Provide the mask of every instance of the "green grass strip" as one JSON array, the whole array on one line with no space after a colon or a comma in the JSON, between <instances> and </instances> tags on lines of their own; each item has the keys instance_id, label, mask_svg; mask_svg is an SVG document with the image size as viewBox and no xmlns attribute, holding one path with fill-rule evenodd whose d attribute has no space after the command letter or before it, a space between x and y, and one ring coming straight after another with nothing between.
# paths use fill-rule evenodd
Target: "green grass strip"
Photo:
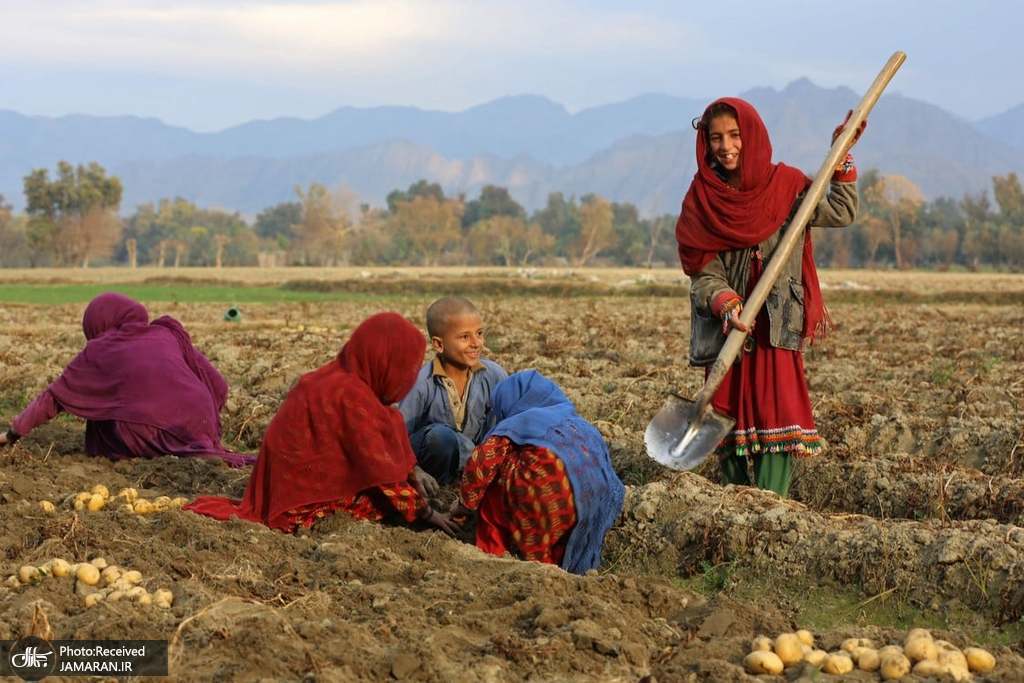
<instances>
[{"instance_id":1,"label":"green grass strip","mask_svg":"<svg viewBox=\"0 0 1024 683\"><path fill-rule=\"evenodd\" d=\"M55 305L85 303L101 293L109 291L119 292L142 302L209 303L234 304L315 301L371 301L381 299L382 295L363 292L333 291L311 291L291 290L270 286L232 286L212 285L125 283L121 284L0 284L0 302L36 305Z\"/></svg>"}]
</instances>

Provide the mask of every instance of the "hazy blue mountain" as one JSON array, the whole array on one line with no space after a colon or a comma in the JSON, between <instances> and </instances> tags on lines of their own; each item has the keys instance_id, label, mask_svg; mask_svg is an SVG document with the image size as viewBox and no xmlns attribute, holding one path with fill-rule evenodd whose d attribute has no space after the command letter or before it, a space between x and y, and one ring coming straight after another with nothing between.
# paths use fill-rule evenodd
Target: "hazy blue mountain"
<instances>
[{"instance_id":1,"label":"hazy blue mountain","mask_svg":"<svg viewBox=\"0 0 1024 683\"><path fill-rule=\"evenodd\" d=\"M977 122L977 128L993 139L1003 141L1014 146L1019 154L1024 154L1024 102L1001 114L986 118Z\"/></svg>"},{"instance_id":2,"label":"hazy blue mountain","mask_svg":"<svg viewBox=\"0 0 1024 683\"><path fill-rule=\"evenodd\" d=\"M348 185L366 201L380 205L388 191L423 178L442 183L448 193L473 195L486 183L504 185L530 209L541 206L552 190L572 194L599 193L615 200L635 202L645 213L675 212L695 167L691 119L701 112L707 101L654 94L572 113L544 97L526 95L502 98L459 112L428 111L411 107L342 108L314 120L286 119L255 121L214 133L199 133L136 117L34 117L0 111L0 193L19 205L22 178L32 167L51 167L62 158L76 163L97 160L124 180L126 211L141 202L176 196L252 214L273 203L293 198L293 186L317 182ZM1017 109L993 118L1005 121L973 125L931 104L898 95L886 95L872 114L867 136L854 151L860 167L907 175L930 197L988 190L993 175L1024 168L1019 152L982 131L1008 129ZM741 95L756 104L772 134L775 157L814 174L824 157L832 130L859 97L849 88L821 88L803 78L780 90L759 87Z\"/></svg>"}]
</instances>

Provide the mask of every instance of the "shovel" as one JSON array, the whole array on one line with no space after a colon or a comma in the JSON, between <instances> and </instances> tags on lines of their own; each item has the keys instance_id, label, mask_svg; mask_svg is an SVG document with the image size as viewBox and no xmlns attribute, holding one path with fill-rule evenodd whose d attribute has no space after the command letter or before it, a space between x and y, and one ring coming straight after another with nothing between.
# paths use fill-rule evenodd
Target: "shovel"
<instances>
[{"instance_id":1,"label":"shovel","mask_svg":"<svg viewBox=\"0 0 1024 683\"><path fill-rule=\"evenodd\" d=\"M697 397L692 402L673 392L646 428L645 443L650 458L674 470L690 470L701 464L729 432L735 422L733 418L717 413L710 405L711 399L735 360L748 334L734 328L729 334ZM739 320L750 328L796 244L802 240L805 228L819 202L836 167L845 156L853 142L853 136L907 56L899 50L892 55L852 113L843 130L834 142L812 184L752 293L745 302Z\"/></svg>"}]
</instances>

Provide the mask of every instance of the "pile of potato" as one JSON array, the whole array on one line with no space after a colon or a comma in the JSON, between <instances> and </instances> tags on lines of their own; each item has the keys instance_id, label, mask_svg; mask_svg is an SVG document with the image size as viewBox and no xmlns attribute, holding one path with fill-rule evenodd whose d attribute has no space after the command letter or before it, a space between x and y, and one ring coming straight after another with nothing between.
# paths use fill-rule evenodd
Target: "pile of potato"
<instances>
[{"instance_id":1,"label":"pile of potato","mask_svg":"<svg viewBox=\"0 0 1024 683\"><path fill-rule=\"evenodd\" d=\"M140 498L139 493L135 488L122 488L115 496L111 496L108 488L102 484L97 484L88 491L83 491L66 498L64 504L78 511L85 511L96 512L115 505L121 510L128 513L145 515L183 507L189 500L183 497L171 498L167 496L160 496L152 500ZM41 509L46 512L54 512L56 508L54 502L44 500L39 503Z\"/></svg>"},{"instance_id":2,"label":"pile of potato","mask_svg":"<svg viewBox=\"0 0 1024 683\"><path fill-rule=\"evenodd\" d=\"M75 593L82 597L86 607L91 607L104 600L115 601L125 599L132 600L142 605L153 605L168 610L173 604L173 593L164 587L151 593L142 585L143 577L141 572L108 564L104 558L99 557L87 562L72 564L61 558L55 558L39 566L27 565L21 567L16 574L8 577L4 584L11 588L17 588L25 585L38 583L49 577L63 578L70 577L75 581Z\"/></svg>"},{"instance_id":3,"label":"pile of potato","mask_svg":"<svg viewBox=\"0 0 1024 683\"><path fill-rule=\"evenodd\" d=\"M902 645L888 645L876 650L872 641L862 638L851 638L844 641L839 650L831 653L814 648L814 635L806 630L781 634L774 640L761 636L752 641L751 651L743 661L747 673L781 675L785 669L805 662L827 674L844 675L856 668L866 672L877 672L882 680L897 680L911 673L920 676L948 676L957 681L971 680L972 673L988 673L994 669L996 662L993 655L980 648L966 648L963 652L947 641L934 639L927 629L911 629Z\"/></svg>"}]
</instances>

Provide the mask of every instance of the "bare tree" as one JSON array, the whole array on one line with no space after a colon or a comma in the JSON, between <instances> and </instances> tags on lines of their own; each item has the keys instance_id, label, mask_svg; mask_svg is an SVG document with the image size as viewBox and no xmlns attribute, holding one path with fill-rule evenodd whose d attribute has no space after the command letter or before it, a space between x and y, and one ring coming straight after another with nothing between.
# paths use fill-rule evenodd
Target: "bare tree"
<instances>
[{"instance_id":1,"label":"bare tree","mask_svg":"<svg viewBox=\"0 0 1024 683\"><path fill-rule=\"evenodd\" d=\"M615 243L614 214L611 204L606 200L600 197L592 196L580 206L580 220L581 232L576 246L577 252L576 265L581 267L585 265L602 251Z\"/></svg>"},{"instance_id":2,"label":"bare tree","mask_svg":"<svg viewBox=\"0 0 1024 683\"><path fill-rule=\"evenodd\" d=\"M172 243L175 251L174 268L179 268L188 249L188 243L182 240L177 240Z\"/></svg>"},{"instance_id":3,"label":"bare tree","mask_svg":"<svg viewBox=\"0 0 1024 683\"><path fill-rule=\"evenodd\" d=\"M126 248L129 260L129 267L133 270L137 268L137 240L134 238L130 238L126 240Z\"/></svg>"},{"instance_id":4,"label":"bare tree","mask_svg":"<svg viewBox=\"0 0 1024 683\"><path fill-rule=\"evenodd\" d=\"M225 247L230 241L230 237L224 234L216 234L213 239L215 246L215 266L218 270L222 267L223 255Z\"/></svg>"}]
</instances>

